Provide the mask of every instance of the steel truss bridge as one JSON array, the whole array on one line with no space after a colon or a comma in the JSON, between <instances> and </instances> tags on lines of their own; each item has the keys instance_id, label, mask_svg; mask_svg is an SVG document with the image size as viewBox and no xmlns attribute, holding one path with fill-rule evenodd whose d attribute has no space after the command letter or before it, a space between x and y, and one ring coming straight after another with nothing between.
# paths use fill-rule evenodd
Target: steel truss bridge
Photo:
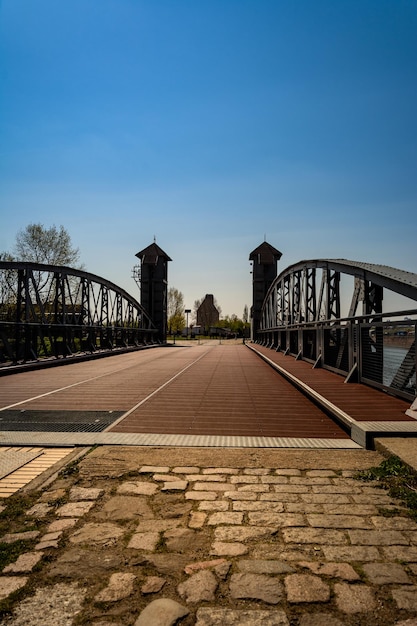
<instances>
[{"instance_id":1,"label":"steel truss bridge","mask_svg":"<svg viewBox=\"0 0 417 626\"><path fill-rule=\"evenodd\" d=\"M346 381L362 382L382 389L405 399L414 399L416 392L416 341L417 309L383 313L383 296L403 296L417 302L417 274L384 266L339 259L304 260L290 266L278 275L269 288L262 307L260 327L255 338L257 343L311 362L314 367L323 367L346 376Z\"/></svg>"},{"instance_id":2,"label":"steel truss bridge","mask_svg":"<svg viewBox=\"0 0 417 626\"><path fill-rule=\"evenodd\" d=\"M15 364L47 358L66 357L76 353L100 353L125 348L142 346L154 343L157 331L148 314L137 300L112 282L93 274L67 267L23 262L0 262L0 365Z\"/></svg>"}]
</instances>

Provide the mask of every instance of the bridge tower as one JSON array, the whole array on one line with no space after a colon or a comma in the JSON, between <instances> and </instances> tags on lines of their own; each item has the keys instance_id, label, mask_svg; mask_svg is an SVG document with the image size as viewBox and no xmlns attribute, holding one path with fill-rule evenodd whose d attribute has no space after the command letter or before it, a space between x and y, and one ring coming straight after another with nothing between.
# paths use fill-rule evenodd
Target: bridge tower
<instances>
[{"instance_id":1,"label":"bridge tower","mask_svg":"<svg viewBox=\"0 0 417 626\"><path fill-rule=\"evenodd\" d=\"M141 304L150 316L158 331L157 339L163 343L166 343L167 325L167 288L168 262L173 260L154 242L134 256L139 258L141 263L140 272L140 294Z\"/></svg>"},{"instance_id":2,"label":"bridge tower","mask_svg":"<svg viewBox=\"0 0 417 626\"><path fill-rule=\"evenodd\" d=\"M251 325L251 335L252 339L256 339L261 319L261 311L263 302L270 286L276 277L278 272L278 262L282 255L282 253L265 241L249 254L249 260L253 262L252 271L253 301L251 311L252 324Z\"/></svg>"}]
</instances>

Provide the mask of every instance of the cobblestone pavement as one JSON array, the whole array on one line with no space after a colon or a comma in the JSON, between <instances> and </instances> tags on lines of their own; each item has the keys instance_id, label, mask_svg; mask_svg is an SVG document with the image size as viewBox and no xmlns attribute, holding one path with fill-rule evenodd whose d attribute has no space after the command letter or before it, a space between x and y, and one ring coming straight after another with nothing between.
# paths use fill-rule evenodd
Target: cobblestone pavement
<instances>
[{"instance_id":1,"label":"cobblestone pavement","mask_svg":"<svg viewBox=\"0 0 417 626\"><path fill-rule=\"evenodd\" d=\"M357 451L331 452L310 450L272 454L241 454L239 459L225 451L186 451L172 455L169 450L154 450L154 464L143 463L139 448L97 448L74 466L69 467L43 490L26 495L26 508L20 515L10 515L10 530L0 538L2 549L18 547L1 571L0 594L5 610L1 623L13 626L90 624L94 626L127 625L146 626L342 626L417 626L417 524L408 517L405 510L382 489L354 478L356 470L379 464L381 457L377 452ZM17 500L15 496L2 502L4 517Z\"/></svg>"}]
</instances>

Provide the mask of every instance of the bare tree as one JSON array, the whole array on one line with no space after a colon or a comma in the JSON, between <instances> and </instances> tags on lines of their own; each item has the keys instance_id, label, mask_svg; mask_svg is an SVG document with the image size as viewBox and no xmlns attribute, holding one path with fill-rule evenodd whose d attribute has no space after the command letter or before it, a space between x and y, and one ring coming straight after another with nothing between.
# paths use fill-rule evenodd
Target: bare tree
<instances>
[{"instance_id":1,"label":"bare tree","mask_svg":"<svg viewBox=\"0 0 417 626\"><path fill-rule=\"evenodd\" d=\"M80 251L72 245L71 238L68 232L62 225L58 228L54 225L48 229L39 223L35 224L31 223L17 233L12 253L6 252L0 254L0 260L7 261L21 261L54 265L66 265L78 269L83 269L79 262ZM1 278L0 291L3 303L15 299L17 291L17 273L12 271L4 271ZM37 292L49 292L51 285L51 273L38 271L34 273Z\"/></svg>"},{"instance_id":2,"label":"bare tree","mask_svg":"<svg viewBox=\"0 0 417 626\"><path fill-rule=\"evenodd\" d=\"M45 228L41 223L36 224L29 224L26 228L19 231L16 236L16 242L14 248L14 255L17 260L55 265L67 265L71 267L76 267L79 262L79 249L73 247L69 233L62 225L58 228L54 225L49 228Z\"/></svg>"}]
</instances>

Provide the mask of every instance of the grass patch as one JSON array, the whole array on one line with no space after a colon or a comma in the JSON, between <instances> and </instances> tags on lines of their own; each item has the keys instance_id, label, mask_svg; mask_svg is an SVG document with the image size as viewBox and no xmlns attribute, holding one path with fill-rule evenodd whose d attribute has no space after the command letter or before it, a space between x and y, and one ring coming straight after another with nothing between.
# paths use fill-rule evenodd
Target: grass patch
<instances>
[{"instance_id":1,"label":"grass patch","mask_svg":"<svg viewBox=\"0 0 417 626\"><path fill-rule=\"evenodd\" d=\"M403 462L398 456L390 456L379 465L357 473L355 478L364 481L376 481L380 487L388 490L390 496L400 499L408 510L408 515L417 521L417 473Z\"/></svg>"},{"instance_id":2,"label":"grass patch","mask_svg":"<svg viewBox=\"0 0 417 626\"><path fill-rule=\"evenodd\" d=\"M0 538L4 533L17 532L22 532L28 530L29 522L34 526L33 520L29 520L24 518L25 511L32 507L37 497L37 494L21 494L17 493L4 500L5 508L0 514ZM19 527L24 525L24 528Z\"/></svg>"}]
</instances>

